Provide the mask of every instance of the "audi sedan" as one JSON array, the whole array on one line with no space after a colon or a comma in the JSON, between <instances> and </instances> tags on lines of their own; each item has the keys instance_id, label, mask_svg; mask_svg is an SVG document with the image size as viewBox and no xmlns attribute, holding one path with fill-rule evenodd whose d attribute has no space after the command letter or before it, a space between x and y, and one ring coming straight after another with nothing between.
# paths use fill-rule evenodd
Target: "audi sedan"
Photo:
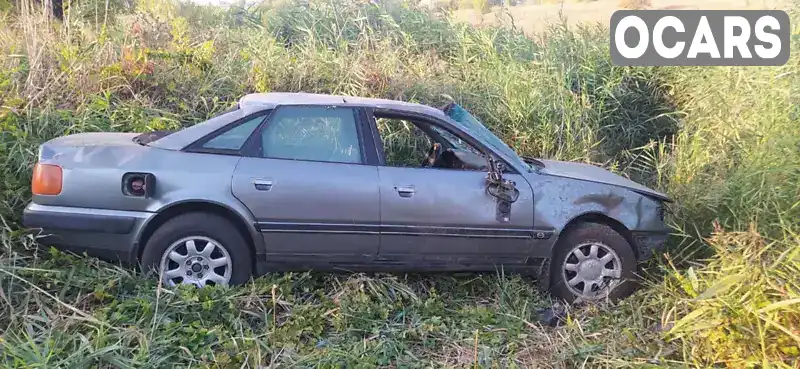
<instances>
[{"instance_id":1,"label":"audi sedan","mask_svg":"<svg viewBox=\"0 0 800 369\"><path fill-rule=\"evenodd\" d=\"M32 178L32 200L23 213L24 226L41 230L40 242L114 261L138 265L167 284L232 285L245 283L253 276L276 270L413 271L513 271L536 275L554 296L571 302L625 297L633 291L637 266L660 249L670 233L663 220L668 196L593 165L521 157L465 109L454 102L440 108L392 100L302 93L267 93L242 96L236 107L206 121L181 130L144 133L80 133L53 139L40 146Z\"/></svg>"}]
</instances>

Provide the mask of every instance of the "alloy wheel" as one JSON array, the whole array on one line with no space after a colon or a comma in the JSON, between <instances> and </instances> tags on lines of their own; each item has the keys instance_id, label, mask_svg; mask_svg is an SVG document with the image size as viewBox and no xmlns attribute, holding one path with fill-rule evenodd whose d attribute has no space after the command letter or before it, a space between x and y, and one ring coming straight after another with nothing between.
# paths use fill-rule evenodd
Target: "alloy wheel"
<instances>
[{"instance_id":1,"label":"alloy wheel","mask_svg":"<svg viewBox=\"0 0 800 369\"><path fill-rule=\"evenodd\" d=\"M166 284L172 286L179 284L190 284L200 287L208 285L229 285L232 271L232 262L229 252L220 242L204 236L189 236L181 239L171 244L164 253L159 267L162 274L162 281Z\"/></svg>"},{"instance_id":2,"label":"alloy wheel","mask_svg":"<svg viewBox=\"0 0 800 369\"><path fill-rule=\"evenodd\" d=\"M606 296L617 286L621 283L622 265L620 258L612 248L599 242L580 243L567 254L562 266L562 274L567 286L573 294L584 300L597 300Z\"/></svg>"}]
</instances>

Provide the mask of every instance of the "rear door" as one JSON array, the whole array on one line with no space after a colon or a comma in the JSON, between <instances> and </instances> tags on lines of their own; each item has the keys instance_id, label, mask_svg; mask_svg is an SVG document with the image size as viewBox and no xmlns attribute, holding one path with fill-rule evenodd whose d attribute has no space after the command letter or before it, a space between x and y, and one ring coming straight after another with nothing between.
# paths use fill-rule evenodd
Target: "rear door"
<instances>
[{"instance_id":1,"label":"rear door","mask_svg":"<svg viewBox=\"0 0 800 369\"><path fill-rule=\"evenodd\" d=\"M368 163L375 158L374 142L370 141L367 150L362 134L364 128L360 110L349 107L325 106L281 106L276 109L248 143L248 156L242 158L233 176L232 191L253 213L264 240L268 261L303 267L313 267L328 264L368 263L376 256L379 243L379 199L377 167Z\"/></svg>"},{"instance_id":2,"label":"rear door","mask_svg":"<svg viewBox=\"0 0 800 369\"><path fill-rule=\"evenodd\" d=\"M436 269L444 268L469 269L490 269L500 265L516 265L524 263L530 254L533 240L533 193L527 181L520 174L508 173L503 176L514 181L521 196L513 203L509 221L498 220L496 199L486 192L486 172L476 170L420 167L428 148L436 140L444 140L443 136L432 137L419 128L435 123L395 113L390 117L379 114L371 116L380 135L378 151L384 153L379 165L381 209L381 245L379 253L379 262L409 264ZM469 144L458 142L462 147Z\"/></svg>"}]
</instances>

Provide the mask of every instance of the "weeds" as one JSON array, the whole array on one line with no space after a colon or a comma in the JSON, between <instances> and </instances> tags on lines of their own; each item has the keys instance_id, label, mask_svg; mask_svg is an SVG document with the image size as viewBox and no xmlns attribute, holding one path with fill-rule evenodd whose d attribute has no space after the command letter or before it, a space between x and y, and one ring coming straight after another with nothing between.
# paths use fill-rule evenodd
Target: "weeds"
<instances>
[{"instance_id":1,"label":"weeds","mask_svg":"<svg viewBox=\"0 0 800 369\"><path fill-rule=\"evenodd\" d=\"M0 9L0 214L0 356L7 367L342 367L625 367L662 366L797 367L800 344L799 290L800 149L798 117L798 57L781 68L626 68L614 66L608 57L606 29L554 25L532 40L511 29L473 28L399 2L266 2L252 7L223 9L161 0L135 2L84 2L66 8L64 24L43 18L38 3L26 1ZM550 304L529 279L502 273L459 275L270 274L240 288L166 289L128 269L93 259L34 249L32 237L18 228L19 215L29 198L29 177L38 144L52 137L83 131L145 131L191 125L229 107L242 94L259 91L305 91L392 98L437 105L451 97L474 112L522 155L594 162L665 191L677 200L669 220L676 230L667 255L649 266L645 288L618 304L573 308L566 326L548 329L537 324L537 309Z\"/></svg>"}]
</instances>

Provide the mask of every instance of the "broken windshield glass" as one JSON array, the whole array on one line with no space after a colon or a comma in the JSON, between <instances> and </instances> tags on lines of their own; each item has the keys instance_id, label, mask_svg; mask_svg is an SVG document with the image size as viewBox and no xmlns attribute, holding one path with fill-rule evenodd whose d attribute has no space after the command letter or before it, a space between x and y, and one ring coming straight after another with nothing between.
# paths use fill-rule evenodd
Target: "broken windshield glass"
<instances>
[{"instance_id":1,"label":"broken windshield glass","mask_svg":"<svg viewBox=\"0 0 800 369\"><path fill-rule=\"evenodd\" d=\"M519 155L466 110L458 104L453 103L443 110L452 119L458 123L462 129L469 133L473 136L478 138L485 143L506 155L512 161L514 165L524 168L530 168Z\"/></svg>"}]
</instances>

